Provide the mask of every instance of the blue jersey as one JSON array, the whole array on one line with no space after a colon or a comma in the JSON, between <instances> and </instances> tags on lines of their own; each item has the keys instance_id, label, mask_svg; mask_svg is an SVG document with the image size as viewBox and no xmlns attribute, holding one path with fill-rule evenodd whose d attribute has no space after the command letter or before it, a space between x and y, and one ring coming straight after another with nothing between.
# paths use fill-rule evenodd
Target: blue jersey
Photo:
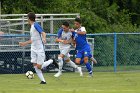
<instances>
[{"instance_id":1,"label":"blue jersey","mask_svg":"<svg viewBox=\"0 0 140 93\"><path fill-rule=\"evenodd\" d=\"M86 48L89 48L89 44L87 42L86 37L86 33L85 35L77 34L76 32L81 31L86 31L85 28L86 27L80 27L79 29L75 30L75 32L73 32L73 36L76 42L76 50L82 50Z\"/></svg>"}]
</instances>

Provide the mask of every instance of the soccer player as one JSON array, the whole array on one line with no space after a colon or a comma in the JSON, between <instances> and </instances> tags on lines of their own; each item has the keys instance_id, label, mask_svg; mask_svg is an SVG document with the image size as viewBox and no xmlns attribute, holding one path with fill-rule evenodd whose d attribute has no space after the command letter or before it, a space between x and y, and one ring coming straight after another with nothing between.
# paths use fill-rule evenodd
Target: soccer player
<instances>
[{"instance_id":1,"label":"soccer player","mask_svg":"<svg viewBox=\"0 0 140 93\"><path fill-rule=\"evenodd\" d=\"M72 39L72 33L69 28L69 23L67 22L63 22L62 27L63 28L60 28L58 32L58 36L56 40L56 42L59 42L60 55L58 56L58 60L59 64L58 62L59 67L59 71L53 76L58 77L61 75L62 75L63 60L72 67L76 69L77 69L80 74L80 76L83 76L83 74L80 66L79 68L74 62L70 60L69 54L71 45L72 41L71 43Z\"/></svg>"},{"instance_id":2,"label":"soccer player","mask_svg":"<svg viewBox=\"0 0 140 93\"><path fill-rule=\"evenodd\" d=\"M44 63L45 57L44 45L46 42L46 33L44 32L43 31L42 27L36 22L35 21L36 15L34 13L30 12L30 14L29 12L27 16L28 18L28 23L29 23L31 27L30 29L30 33L31 39L25 42L19 42L20 47L21 46L25 46L29 44L31 44L31 63L33 63L33 65L38 76L41 81L40 84L46 84L46 82L42 73L41 69L42 69L52 63L53 63L53 60L51 59L45 62Z\"/></svg>"},{"instance_id":3,"label":"soccer player","mask_svg":"<svg viewBox=\"0 0 140 93\"><path fill-rule=\"evenodd\" d=\"M77 53L75 61L77 64L85 63L87 69L89 73L89 76L92 77L93 75L93 74L90 63L89 62L89 57L96 65L97 62L92 56L90 52L91 51L90 46L87 42L86 37L86 31L85 27L81 26L81 19L79 18L75 18L74 27L75 25L76 30L70 30L73 32L73 36L76 43L76 47Z\"/></svg>"}]
</instances>

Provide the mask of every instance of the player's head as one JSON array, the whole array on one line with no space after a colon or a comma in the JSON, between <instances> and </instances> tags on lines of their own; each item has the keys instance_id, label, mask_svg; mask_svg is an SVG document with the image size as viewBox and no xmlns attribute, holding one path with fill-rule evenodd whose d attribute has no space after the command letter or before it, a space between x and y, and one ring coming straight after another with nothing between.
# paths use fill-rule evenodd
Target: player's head
<instances>
[{"instance_id":1,"label":"player's head","mask_svg":"<svg viewBox=\"0 0 140 93\"><path fill-rule=\"evenodd\" d=\"M35 22L36 15L34 14L36 13L30 12L27 14L29 25L31 21L32 22Z\"/></svg>"},{"instance_id":2,"label":"player's head","mask_svg":"<svg viewBox=\"0 0 140 93\"><path fill-rule=\"evenodd\" d=\"M74 24L76 28L79 28L81 25L81 19L79 18L75 18Z\"/></svg>"},{"instance_id":3,"label":"player's head","mask_svg":"<svg viewBox=\"0 0 140 93\"><path fill-rule=\"evenodd\" d=\"M62 25L62 27L65 32L69 31L69 23L67 22L63 22Z\"/></svg>"}]
</instances>

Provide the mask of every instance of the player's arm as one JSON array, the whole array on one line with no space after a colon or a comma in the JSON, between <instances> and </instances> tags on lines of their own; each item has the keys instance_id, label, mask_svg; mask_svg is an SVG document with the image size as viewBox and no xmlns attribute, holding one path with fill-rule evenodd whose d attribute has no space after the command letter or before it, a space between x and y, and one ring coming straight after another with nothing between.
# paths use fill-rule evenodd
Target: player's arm
<instances>
[{"instance_id":1,"label":"player's arm","mask_svg":"<svg viewBox=\"0 0 140 93\"><path fill-rule=\"evenodd\" d=\"M32 42L33 41L29 40L25 42L19 42L19 46L25 46L32 43Z\"/></svg>"},{"instance_id":2,"label":"player's arm","mask_svg":"<svg viewBox=\"0 0 140 93\"><path fill-rule=\"evenodd\" d=\"M42 36L43 43L45 44L46 42L46 33L45 32L41 32Z\"/></svg>"},{"instance_id":3,"label":"player's arm","mask_svg":"<svg viewBox=\"0 0 140 93\"><path fill-rule=\"evenodd\" d=\"M58 31L56 40L54 41L58 43L61 42L63 43L64 40L61 39L61 35L63 30L61 27Z\"/></svg>"},{"instance_id":4,"label":"player's arm","mask_svg":"<svg viewBox=\"0 0 140 93\"><path fill-rule=\"evenodd\" d=\"M37 31L42 35L42 39L43 43L46 43L46 34L43 30L41 26L37 23L35 23L34 26Z\"/></svg>"},{"instance_id":5,"label":"player's arm","mask_svg":"<svg viewBox=\"0 0 140 93\"><path fill-rule=\"evenodd\" d=\"M71 44L72 42L72 37L68 40L64 40L63 43L66 44Z\"/></svg>"},{"instance_id":6,"label":"player's arm","mask_svg":"<svg viewBox=\"0 0 140 93\"><path fill-rule=\"evenodd\" d=\"M70 29L71 32L76 32L78 34L85 35L86 34L86 30L84 26L83 28L82 26L81 31L75 31L74 29Z\"/></svg>"},{"instance_id":7,"label":"player's arm","mask_svg":"<svg viewBox=\"0 0 140 93\"><path fill-rule=\"evenodd\" d=\"M55 38L57 39L55 40L57 43L62 42L63 43L65 41L59 38Z\"/></svg>"},{"instance_id":8,"label":"player's arm","mask_svg":"<svg viewBox=\"0 0 140 93\"><path fill-rule=\"evenodd\" d=\"M75 42L74 38L72 38L72 44L75 48L76 46L76 40Z\"/></svg>"},{"instance_id":9,"label":"player's arm","mask_svg":"<svg viewBox=\"0 0 140 93\"><path fill-rule=\"evenodd\" d=\"M77 31L77 34L85 35L86 34L86 30L85 27L81 27L81 31Z\"/></svg>"},{"instance_id":10,"label":"player's arm","mask_svg":"<svg viewBox=\"0 0 140 93\"><path fill-rule=\"evenodd\" d=\"M87 33L85 31L81 32L83 31L78 31L77 34L85 35Z\"/></svg>"}]
</instances>

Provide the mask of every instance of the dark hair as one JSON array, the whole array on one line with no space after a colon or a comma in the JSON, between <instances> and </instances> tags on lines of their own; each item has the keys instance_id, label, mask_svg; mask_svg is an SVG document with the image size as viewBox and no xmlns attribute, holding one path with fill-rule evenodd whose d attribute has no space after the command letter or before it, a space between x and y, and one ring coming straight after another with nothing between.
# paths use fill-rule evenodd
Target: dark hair
<instances>
[{"instance_id":1,"label":"dark hair","mask_svg":"<svg viewBox=\"0 0 140 93\"><path fill-rule=\"evenodd\" d=\"M62 25L67 26L65 27L69 27L69 23L65 21L65 23L64 21Z\"/></svg>"},{"instance_id":2,"label":"dark hair","mask_svg":"<svg viewBox=\"0 0 140 93\"><path fill-rule=\"evenodd\" d=\"M81 24L82 23L80 18L75 18L75 21Z\"/></svg>"},{"instance_id":3,"label":"dark hair","mask_svg":"<svg viewBox=\"0 0 140 93\"><path fill-rule=\"evenodd\" d=\"M35 21L36 16L35 13L31 12L30 11L27 15L27 16L31 21Z\"/></svg>"}]
</instances>

